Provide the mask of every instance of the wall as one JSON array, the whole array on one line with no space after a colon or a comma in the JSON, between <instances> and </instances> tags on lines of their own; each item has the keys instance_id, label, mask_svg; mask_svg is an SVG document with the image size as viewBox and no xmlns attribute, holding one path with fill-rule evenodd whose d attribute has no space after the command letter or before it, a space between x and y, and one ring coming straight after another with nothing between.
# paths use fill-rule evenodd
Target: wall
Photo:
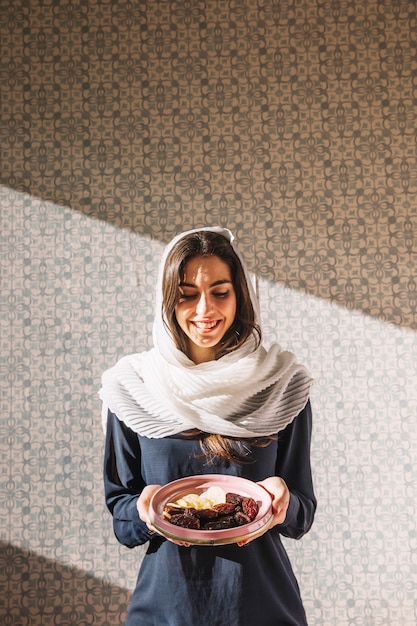
<instances>
[{"instance_id":1,"label":"wall","mask_svg":"<svg viewBox=\"0 0 417 626\"><path fill-rule=\"evenodd\" d=\"M325 0L268 2L197 0L137 2L132 1L2 0L1 5L1 262L1 485L0 622L6 626L65 624L121 624L142 552L117 546L103 502L101 479L102 437L97 393L101 372L123 354L150 346L155 276L163 244L180 230L213 223L231 227L254 276L262 306L266 343L277 341L307 363L315 380L313 395L315 422L312 456L319 506L314 528L301 542L286 542L301 585L311 626L379 625L410 626L417 622L416 433L414 426L417 398L416 185L416 3L382 0L329 2Z\"/></svg>"}]
</instances>

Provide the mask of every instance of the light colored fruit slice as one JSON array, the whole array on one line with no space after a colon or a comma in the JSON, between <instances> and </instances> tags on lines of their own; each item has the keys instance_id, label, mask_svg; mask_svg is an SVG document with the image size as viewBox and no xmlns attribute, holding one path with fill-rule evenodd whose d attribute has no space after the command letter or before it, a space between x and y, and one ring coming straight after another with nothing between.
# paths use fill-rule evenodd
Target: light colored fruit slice
<instances>
[{"instance_id":1,"label":"light colored fruit slice","mask_svg":"<svg viewBox=\"0 0 417 626\"><path fill-rule=\"evenodd\" d=\"M217 504L226 503L226 494L224 490L219 486L211 486L202 494L200 494L200 499L204 498L211 503L211 507Z\"/></svg>"},{"instance_id":2,"label":"light colored fruit slice","mask_svg":"<svg viewBox=\"0 0 417 626\"><path fill-rule=\"evenodd\" d=\"M198 510L205 509L210 509L219 504L226 503L226 493L220 486L212 486L199 495L194 493L186 494L173 503L167 503L167 506L177 506L185 508L194 508Z\"/></svg>"}]
</instances>

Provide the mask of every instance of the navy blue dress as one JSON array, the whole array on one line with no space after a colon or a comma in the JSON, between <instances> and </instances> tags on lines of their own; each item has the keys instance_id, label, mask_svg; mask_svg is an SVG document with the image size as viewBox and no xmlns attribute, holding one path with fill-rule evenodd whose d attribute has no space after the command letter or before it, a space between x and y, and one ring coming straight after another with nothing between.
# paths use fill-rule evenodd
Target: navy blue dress
<instances>
[{"instance_id":1,"label":"navy blue dress","mask_svg":"<svg viewBox=\"0 0 417 626\"><path fill-rule=\"evenodd\" d=\"M198 439L178 435L159 439L151 439L136 434L113 414L109 412L104 463L104 478L106 503L113 516L114 532L119 542L130 548L149 542L148 548L142 562L125 624L131 626L302 626L307 624L298 585L280 537L301 538L309 529L313 521L316 505L310 466L311 410L309 402L294 421L265 447L250 446L253 462L249 464L239 464L221 459L210 465L202 458ZM191 475L217 473L241 476L254 481L259 481L273 475L281 476L290 488L291 498L285 521L242 548L236 545L180 547L156 534L151 535L139 517L136 506L138 495L146 484L165 484L173 480Z\"/></svg>"}]
</instances>

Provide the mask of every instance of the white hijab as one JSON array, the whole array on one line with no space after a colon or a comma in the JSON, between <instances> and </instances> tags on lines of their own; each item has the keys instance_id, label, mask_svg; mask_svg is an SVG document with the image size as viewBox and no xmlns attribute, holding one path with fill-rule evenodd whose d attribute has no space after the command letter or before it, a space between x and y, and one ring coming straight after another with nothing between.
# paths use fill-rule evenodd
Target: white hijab
<instances>
[{"instance_id":1,"label":"white hijab","mask_svg":"<svg viewBox=\"0 0 417 626\"><path fill-rule=\"evenodd\" d=\"M233 243L233 235L227 228L209 227L184 232L174 238L164 251L159 272L153 336L154 346L151 350L125 356L113 367L103 374L100 394L103 404L102 416L104 428L109 409L134 431L150 438L161 438L193 429L232 437L247 438L272 435L285 428L306 405L312 381L303 365L297 364L293 353L282 351L276 343L267 351L262 345L257 347L253 336L241 347L217 360L196 364L175 346L174 341L162 318L162 278L167 255L176 243L185 236L202 230L216 232L227 238L242 263L258 325L260 321L257 298L243 259Z\"/></svg>"}]
</instances>

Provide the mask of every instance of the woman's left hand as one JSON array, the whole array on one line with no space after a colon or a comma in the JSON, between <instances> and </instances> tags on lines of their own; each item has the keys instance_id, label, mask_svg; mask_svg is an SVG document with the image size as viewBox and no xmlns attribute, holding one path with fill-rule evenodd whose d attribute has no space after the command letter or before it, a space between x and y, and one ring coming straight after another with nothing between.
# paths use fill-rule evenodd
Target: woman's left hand
<instances>
[{"instance_id":1,"label":"woman's left hand","mask_svg":"<svg viewBox=\"0 0 417 626\"><path fill-rule=\"evenodd\" d=\"M265 532L278 524L282 524L285 520L290 498L290 492L284 480L279 477L273 476L257 483L257 484L261 486L270 494L272 501L271 503L273 516L271 522ZM238 542L239 546L247 545L251 540Z\"/></svg>"}]
</instances>

